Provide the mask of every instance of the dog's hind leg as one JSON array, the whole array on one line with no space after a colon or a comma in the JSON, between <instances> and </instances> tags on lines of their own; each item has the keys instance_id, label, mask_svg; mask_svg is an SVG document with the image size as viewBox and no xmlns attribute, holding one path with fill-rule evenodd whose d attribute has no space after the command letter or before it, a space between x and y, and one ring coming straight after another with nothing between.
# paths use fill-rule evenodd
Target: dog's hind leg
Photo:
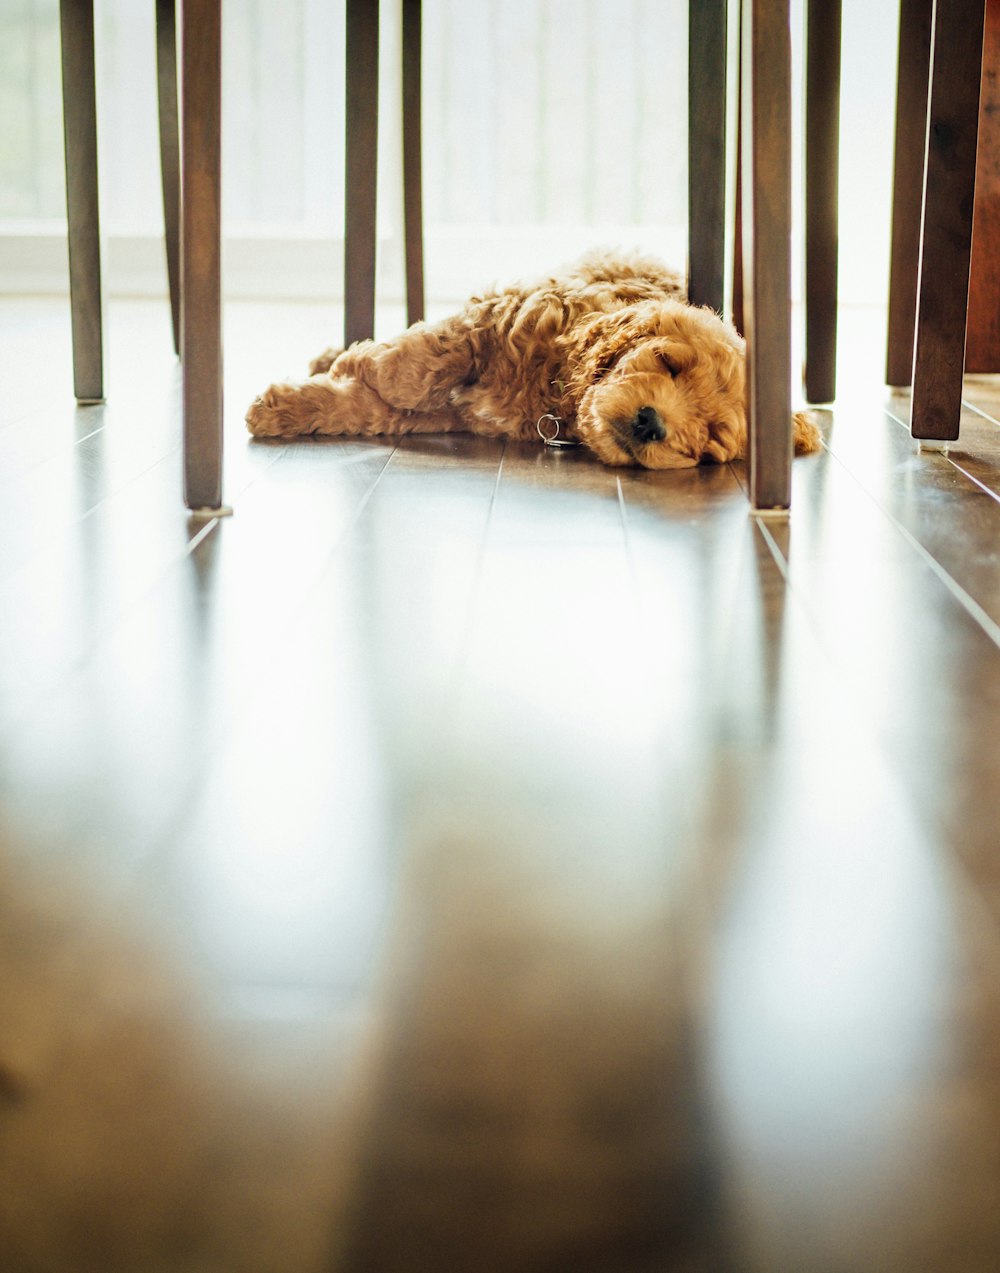
<instances>
[{"instance_id":1,"label":"dog's hind leg","mask_svg":"<svg viewBox=\"0 0 1000 1273\"><path fill-rule=\"evenodd\" d=\"M416 323L392 341L383 343L359 342L340 354L329 370L332 378L353 377L376 393L383 402L403 411L436 412L449 408L452 390L473 380L475 368L468 321L462 314L435 324Z\"/></svg>"},{"instance_id":2,"label":"dog's hind leg","mask_svg":"<svg viewBox=\"0 0 1000 1273\"><path fill-rule=\"evenodd\" d=\"M274 384L255 400L245 416L248 429L255 437L293 437L312 434L353 436L398 435L413 432L443 432L464 427L458 415L448 407L432 414L402 410L384 401L373 389L351 377L320 374L303 381Z\"/></svg>"},{"instance_id":3,"label":"dog's hind leg","mask_svg":"<svg viewBox=\"0 0 1000 1273\"><path fill-rule=\"evenodd\" d=\"M328 372L333 364L343 351L343 347L329 347L309 362L309 375L312 376Z\"/></svg>"},{"instance_id":4,"label":"dog's hind leg","mask_svg":"<svg viewBox=\"0 0 1000 1273\"><path fill-rule=\"evenodd\" d=\"M361 436L402 431L399 413L365 385L348 378L334 379L328 374L317 374L303 381L273 384L256 399L247 412L246 422L250 432L256 437L292 437L310 434L351 435Z\"/></svg>"}]
</instances>

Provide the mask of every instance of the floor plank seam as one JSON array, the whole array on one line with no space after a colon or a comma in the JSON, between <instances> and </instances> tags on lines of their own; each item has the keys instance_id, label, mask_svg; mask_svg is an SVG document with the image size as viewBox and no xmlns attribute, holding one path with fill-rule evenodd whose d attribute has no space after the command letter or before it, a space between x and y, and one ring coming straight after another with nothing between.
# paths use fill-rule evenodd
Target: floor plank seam
<instances>
[{"instance_id":1,"label":"floor plank seam","mask_svg":"<svg viewBox=\"0 0 1000 1273\"><path fill-rule=\"evenodd\" d=\"M625 497L620 475L615 477L626 560L634 605L637 613L641 614L640 595L638 577Z\"/></svg>"},{"instance_id":2,"label":"floor plank seam","mask_svg":"<svg viewBox=\"0 0 1000 1273\"><path fill-rule=\"evenodd\" d=\"M983 492L996 502L1000 504L1000 492L995 491L956 461L949 455L944 456L948 463Z\"/></svg>"},{"instance_id":3,"label":"floor plank seam","mask_svg":"<svg viewBox=\"0 0 1000 1273\"><path fill-rule=\"evenodd\" d=\"M947 453L942 453L942 458L949 463L993 499L1000 503L1000 492L994 491L978 479ZM993 426L1000 428L1000 422L973 403L963 399L962 405L964 409L968 409ZM909 421L893 410L891 402L885 405L886 415L909 435L910 429Z\"/></svg>"},{"instance_id":4,"label":"floor plank seam","mask_svg":"<svg viewBox=\"0 0 1000 1273\"><path fill-rule=\"evenodd\" d=\"M181 453L181 445L179 441L168 451L143 468L131 474L119 484L110 489L97 501L78 516L75 524L81 523L89 518L112 499L118 496L130 486L144 477L158 467L180 457Z\"/></svg>"},{"instance_id":5,"label":"floor plank seam","mask_svg":"<svg viewBox=\"0 0 1000 1273\"><path fill-rule=\"evenodd\" d=\"M237 735L241 722L253 709L261 694L267 692L248 683L237 702L219 723L217 731L210 736L206 734L200 763L193 766L148 850L145 860L152 861L170 845L187 825L190 811L201 797L207 784L212 780L211 757L225 751ZM393 447L382 466L339 535L312 582L306 589L298 606L289 611L285 629L292 627L327 573L331 561L353 531L360 516L382 478L398 448ZM205 526L188 546L182 560L193 555L208 537L212 529L223 522L230 523L230 518L215 518ZM264 472L268 472L289 450L283 446ZM174 562L168 571L164 572L149 591L154 591L179 562ZM85 659L74 665L73 673L78 675L85 665ZM127 904L130 897L129 891L124 889L121 902Z\"/></svg>"},{"instance_id":6,"label":"floor plank seam","mask_svg":"<svg viewBox=\"0 0 1000 1273\"><path fill-rule=\"evenodd\" d=\"M788 563L781 551L768 526L765 518L754 516L752 520L756 528L764 540L774 561L776 567L789 593L796 598L798 604L803 605L802 599L797 595L790 578Z\"/></svg>"},{"instance_id":7,"label":"floor plank seam","mask_svg":"<svg viewBox=\"0 0 1000 1273\"><path fill-rule=\"evenodd\" d=\"M767 519L751 513L751 522L763 539L781 577L784 587L808 625L814 639L829 665L842 680L850 694L854 692L849 673L828 643L821 625L807 601L800 593L791 580L790 563L783 553L767 524ZM734 480L745 496L749 499L749 488L731 463L727 465ZM828 449L824 440L824 448Z\"/></svg>"},{"instance_id":8,"label":"floor plank seam","mask_svg":"<svg viewBox=\"0 0 1000 1273\"><path fill-rule=\"evenodd\" d=\"M119 614L105 627L94 633L92 642L64 667L65 675L47 684L45 694L5 721L0 718L0 738L19 729L58 694L64 691L74 678L84 673L91 661L100 651L102 645L110 639L141 610L181 564L191 557L222 519L215 517L203 526L194 537L186 541L182 550L167 563L148 583L130 606ZM239 491L240 497L287 454L287 448L281 448L267 466L259 473L252 476ZM0 580L0 596L4 584L46 551L54 541L48 541L41 549L9 575ZM83 520L115 496L110 496L108 500L102 501L79 520ZM66 535L72 535L79 522L73 522L65 528Z\"/></svg>"},{"instance_id":9,"label":"floor plank seam","mask_svg":"<svg viewBox=\"0 0 1000 1273\"><path fill-rule=\"evenodd\" d=\"M1000 502L1000 496L991 491L954 461L949 453L943 452L925 453L925 460L929 454L937 454L940 459L949 463L987 493ZM885 411L887 418L901 428L910 437L910 423L893 411L890 404L886 404ZM836 456L833 450L824 440L823 444L830 454Z\"/></svg>"},{"instance_id":10,"label":"floor plank seam","mask_svg":"<svg viewBox=\"0 0 1000 1273\"><path fill-rule=\"evenodd\" d=\"M490 497L486 518L476 559L474 581L469 600L460 649L461 653L456 661L451 706L445 710L452 712L459 701L467 673L470 654L470 641L481 596L484 564L498 496L502 480L508 439L502 437L497 471ZM451 734L450 723L446 733Z\"/></svg>"},{"instance_id":11,"label":"floor plank seam","mask_svg":"<svg viewBox=\"0 0 1000 1273\"><path fill-rule=\"evenodd\" d=\"M179 831L186 826L189 814L212 779L211 757L225 751L237 736L242 722L265 691L249 682L210 735L205 733L199 762L192 766L189 776L180 783L180 788L149 843L146 861L152 861L170 844L176 841ZM393 447L318 570L315 578L305 590L299 604L288 612L285 630L292 628L327 574L331 561L347 540L398 449ZM72 665L71 674L52 688L56 692L62 691L73 678L81 674L97 648L96 642L94 647ZM46 695L44 701L34 703L31 708L0 729L0 738L12 727L31 719L53 695ZM180 560L188 559L209 538L207 525L198 536L199 542L192 550L191 546ZM157 580L144 596L151 594L177 565L177 560ZM138 607L132 607L120 622L126 622ZM275 458L275 464L288 450L283 447ZM129 896L127 888L121 900L127 904Z\"/></svg>"},{"instance_id":12,"label":"floor plank seam","mask_svg":"<svg viewBox=\"0 0 1000 1273\"><path fill-rule=\"evenodd\" d=\"M996 427L1000 428L1000 422L997 418L975 403L963 397L962 402L962 406L973 412L992 425Z\"/></svg>"},{"instance_id":13,"label":"floor plank seam","mask_svg":"<svg viewBox=\"0 0 1000 1273\"><path fill-rule=\"evenodd\" d=\"M949 573L903 524L864 484L844 461L824 442L824 448L915 552L995 646L1000 647L1000 627L985 610Z\"/></svg>"},{"instance_id":14,"label":"floor plank seam","mask_svg":"<svg viewBox=\"0 0 1000 1273\"><path fill-rule=\"evenodd\" d=\"M791 597L808 622L818 646L842 682L846 693L858 706L858 719L866 721L866 733L871 746L881 756L903 790L907 790L907 769L895 756L891 743L880 728L872 723L864 712L865 702L857 690L852 676L826 644L822 630L813 619L809 606L791 582L788 564L764 519L753 518ZM1000 960L1000 919L989 906L981 884L977 883L971 865L962 854L948 854L944 864L950 867L950 879L968 908L975 913L979 927L989 932L989 944L995 960ZM912 542L923 555L929 556L917 541ZM939 827L943 843L947 842L946 831ZM908 537L904 527L898 527ZM930 558L931 565L938 565Z\"/></svg>"},{"instance_id":15,"label":"floor plank seam","mask_svg":"<svg viewBox=\"0 0 1000 1273\"><path fill-rule=\"evenodd\" d=\"M968 592L963 589L937 560L902 523L883 509L889 519L916 552L995 645L1000 649L1000 627Z\"/></svg>"},{"instance_id":16,"label":"floor plank seam","mask_svg":"<svg viewBox=\"0 0 1000 1273\"><path fill-rule=\"evenodd\" d=\"M192 539L188 543L186 549L185 556L190 556L219 524L221 519L218 517L212 517Z\"/></svg>"},{"instance_id":17,"label":"floor plank seam","mask_svg":"<svg viewBox=\"0 0 1000 1273\"><path fill-rule=\"evenodd\" d=\"M74 448L94 437L100 433L106 431L106 424L103 423L95 429L81 437L74 439L72 446ZM29 469L26 471L32 471Z\"/></svg>"},{"instance_id":18,"label":"floor plank seam","mask_svg":"<svg viewBox=\"0 0 1000 1273\"><path fill-rule=\"evenodd\" d=\"M14 428L24 424L37 415L48 415L55 410L61 409L65 404L63 395L57 395L50 400L33 400L31 406L19 408L10 418L0 421L0 438L7 429Z\"/></svg>"}]
</instances>

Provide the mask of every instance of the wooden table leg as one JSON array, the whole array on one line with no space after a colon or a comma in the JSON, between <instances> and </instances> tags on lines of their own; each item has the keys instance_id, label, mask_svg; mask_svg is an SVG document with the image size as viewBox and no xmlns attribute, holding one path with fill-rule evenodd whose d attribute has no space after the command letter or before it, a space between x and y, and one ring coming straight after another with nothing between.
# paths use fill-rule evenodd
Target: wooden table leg
<instances>
[{"instance_id":1,"label":"wooden table leg","mask_svg":"<svg viewBox=\"0 0 1000 1273\"><path fill-rule=\"evenodd\" d=\"M220 159L221 85L221 0L182 0L182 237L181 266L185 501L190 509L206 515L226 511L221 508L222 450L221 225Z\"/></svg>"},{"instance_id":2,"label":"wooden table leg","mask_svg":"<svg viewBox=\"0 0 1000 1273\"><path fill-rule=\"evenodd\" d=\"M973 228L965 366L967 373L1000 373L1000 0L987 0L976 170L975 210Z\"/></svg>"},{"instance_id":3,"label":"wooden table leg","mask_svg":"<svg viewBox=\"0 0 1000 1273\"><path fill-rule=\"evenodd\" d=\"M346 0L346 90L345 259L344 281L345 303L345 346L374 335L376 250L376 215L379 0Z\"/></svg>"},{"instance_id":4,"label":"wooden table leg","mask_svg":"<svg viewBox=\"0 0 1000 1273\"><path fill-rule=\"evenodd\" d=\"M923 191L931 29L934 0L901 0L900 9L892 223L890 270L886 384L898 387L909 386L912 380L917 284L920 250L920 211Z\"/></svg>"},{"instance_id":5,"label":"wooden table leg","mask_svg":"<svg viewBox=\"0 0 1000 1273\"><path fill-rule=\"evenodd\" d=\"M747 343L748 411L751 506L756 513L778 513L789 509L792 436L790 379L791 199L791 109L789 0L744 0L742 40L742 95L744 315Z\"/></svg>"},{"instance_id":6,"label":"wooden table leg","mask_svg":"<svg viewBox=\"0 0 1000 1273\"><path fill-rule=\"evenodd\" d=\"M694 305L706 305L722 314L724 301L726 162L726 104L727 0L689 0L688 155L688 297Z\"/></svg>"},{"instance_id":7,"label":"wooden table leg","mask_svg":"<svg viewBox=\"0 0 1000 1273\"><path fill-rule=\"evenodd\" d=\"M74 381L74 394L81 403L103 402L103 319L98 182L97 131L93 0L61 0L60 11L67 211Z\"/></svg>"},{"instance_id":8,"label":"wooden table leg","mask_svg":"<svg viewBox=\"0 0 1000 1273\"><path fill-rule=\"evenodd\" d=\"M180 195L175 0L156 0L156 32L159 138L166 257L174 349L180 353Z\"/></svg>"},{"instance_id":9,"label":"wooden table leg","mask_svg":"<svg viewBox=\"0 0 1000 1273\"><path fill-rule=\"evenodd\" d=\"M407 323L412 324L424 317L424 259L422 205L422 124L421 79L422 57L421 0L403 0L402 19L402 102L404 222L406 279Z\"/></svg>"},{"instance_id":10,"label":"wooden table leg","mask_svg":"<svg viewBox=\"0 0 1000 1273\"><path fill-rule=\"evenodd\" d=\"M984 21L984 0L936 0L932 51L924 193L911 418L911 434L918 439L946 441L959 437L973 212Z\"/></svg>"},{"instance_id":11,"label":"wooden table leg","mask_svg":"<svg viewBox=\"0 0 1000 1273\"><path fill-rule=\"evenodd\" d=\"M832 402L836 395L837 318L838 306L838 193L841 44L841 0L808 0L806 53L805 164L805 350L804 383L806 400L816 403Z\"/></svg>"},{"instance_id":12,"label":"wooden table leg","mask_svg":"<svg viewBox=\"0 0 1000 1273\"><path fill-rule=\"evenodd\" d=\"M736 139L734 197L734 231L732 249L732 321L740 335L745 335L744 297L743 236L743 156L742 139L743 135L742 53L742 0L738 0L740 19L737 30L736 101Z\"/></svg>"}]
</instances>

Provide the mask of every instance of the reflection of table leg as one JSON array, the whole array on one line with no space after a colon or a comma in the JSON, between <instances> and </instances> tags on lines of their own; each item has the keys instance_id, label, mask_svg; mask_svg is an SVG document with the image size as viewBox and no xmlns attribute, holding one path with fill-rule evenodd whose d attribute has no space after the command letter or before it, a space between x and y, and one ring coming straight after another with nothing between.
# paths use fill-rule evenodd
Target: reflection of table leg
<instances>
[{"instance_id":1,"label":"reflection of table leg","mask_svg":"<svg viewBox=\"0 0 1000 1273\"><path fill-rule=\"evenodd\" d=\"M808 0L806 66L805 150L805 344L804 384L807 401L815 403L831 402L836 396L837 311L838 299L838 185L841 48L841 0Z\"/></svg>"},{"instance_id":2,"label":"reflection of table leg","mask_svg":"<svg viewBox=\"0 0 1000 1273\"><path fill-rule=\"evenodd\" d=\"M931 72L913 383L911 429L913 437L953 441L959 435L974 198L984 12L984 0L936 0Z\"/></svg>"},{"instance_id":3,"label":"reflection of table leg","mask_svg":"<svg viewBox=\"0 0 1000 1273\"><path fill-rule=\"evenodd\" d=\"M185 0L182 11L182 351L185 469L185 500L189 509L217 513L221 502L222 449L221 243L220 186L221 50L221 0Z\"/></svg>"},{"instance_id":4,"label":"reflection of table leg","mask_svg":"<svg viewBox=\"0 0 1000 1273\"><path fill-rule=\"evenodd\" d=\"M63 107L74 380L74 394L81 403L103 401L103 315L99 215L93 0L63 0L60 7L63 92Z\"/></svg>"},{"instance_id":5,"label":"reflection of table leg","mask_svg":"<svg viewBox=\"0 0 1000 1273\"><path fill-rule=\"evenodd\" d=\"M757 512L780 512L789 508L792 443L790 376L790 348L791 112L789 0L744 0L742 42L742 97L744 316L747 340L748 410L751 506Z\"/></svg>"},{"instance_id":6,"label":"reflection of table leg","mask_svg":"<svg viewBox=\"0 0 1000 1273\"><path fill-rule=\"evenodd\" d=\"M984 39L979 136L977 153L976 186L965 366L967 372L1000 373L1000 0L987 0Z\"/></svg>"},{"instance_id":7,"label":"reflection of table leg","mask_svg":"<svg viewBox=\"0 0 1000 1273\"><path fill-rule=\"evenodd\" d=\"M688 295L693 304L706 305L722 314L724 305L726 161L726 88L727 0L689 0L688 181Z\"/></svg>"}]
</instances>

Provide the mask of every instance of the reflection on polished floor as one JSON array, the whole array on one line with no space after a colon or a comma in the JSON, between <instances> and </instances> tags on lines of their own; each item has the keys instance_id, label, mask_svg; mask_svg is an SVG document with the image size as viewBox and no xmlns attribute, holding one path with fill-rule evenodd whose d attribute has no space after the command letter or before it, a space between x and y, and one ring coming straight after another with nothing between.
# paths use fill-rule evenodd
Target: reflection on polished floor
<instances>
[{"instance_id":1,"label":"reflection on polished floor","mask_svg":"<svg viewBox=\"0 0 1000 1273\"><path fill-rule=\"evenodd\" d=\"M1000 427L994 382L972 382L962 444L949 455L917 455L879 381L878 315L845 322L841 402L824 420L828 449L796 463L791 527L748 517L742 466L656 474L602 468L584 455L468 438L250 445L239 410L272 377L295 372L337 327L320 309L231 306L227 329L228 520L195 525L180 510L176 387L164 306L113 306L108 406L72 408L65 306L12 299L0 304L0 341L10 360L0 424L0 1264L6 1271L285 1270L598 1273L995 1270L1000 1262Z\"/></svg>"}]
</instances>

